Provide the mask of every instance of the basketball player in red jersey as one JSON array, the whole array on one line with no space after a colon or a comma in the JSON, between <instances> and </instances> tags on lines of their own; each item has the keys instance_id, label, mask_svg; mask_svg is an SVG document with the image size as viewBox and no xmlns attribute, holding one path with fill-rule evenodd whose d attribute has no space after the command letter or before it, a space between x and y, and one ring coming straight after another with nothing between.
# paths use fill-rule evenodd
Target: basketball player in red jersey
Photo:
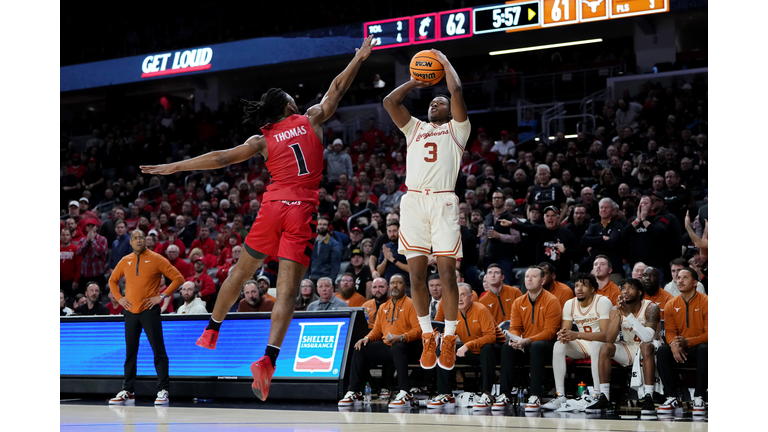
<instances>
[{"instance_id":1,"label":"basketball player in red jersey","mask_svg":"<svg viewBox=\"0 0 768 432\"><path fill-rule=\"evenodd\" d=\"M362 63L371 53L373 37L368 36L348 66L334 80L320 103L309 108L305 115L301 116L293 98L281 89L271 88L257 102L244 101L244 122L258 125L263 135L253 135L243 144L228 150L214 151L188 160L162 165L140 167L143 173L166 175L181 171L217 169L245 161L259 153L263 155L272 180L264 196L260 211L244 243L245 252L222 285L208 326L195 345L215 350L221 324L230 308L237 299L243 283L251 278L268 255L280 256L276 302L272 312L272 323L265 355L250 366L254 379L252 386L254 394L263 401L267 398L277 356L293 315L296 291L310 261L314 243L316 222L312 219L319 200L319 188L323 167L322 124L334 114L340 100L350 86Z\"/></svg>"},{"instance_id":2,"label":"basketball player in red jersey","mask_svg":"<svg viewBox=\"0 0 768 432\"><path fill-rule=\"evenodd\" d=\"M433 49L432 52L443 66L450 96L438 95L432 99L427 115L429 122L423 122L412 116L402 103L407 93L417 88L423 88L432 85L412 78L397 88L384 99L383 104L394 122L407 138L406 181L408 192L401 200L401 224L397 251L407 258L411 283L412 299L422 331L423 352L420 361L422 368L431 369L437 365L446 370L453 369L455 361L456 330L458 311L458 289L455 277L456 258L462 258L462 248L458 217L459 203L454 191L462 155L470 132L470 126L459 77L450 62L442 52ZM443 292L442 300L445 319L445 329L442 338L440 358L435 357L439 334L431 326L429 306L430 298L425 282L429 254L436 256Z\"/></svg>"}]
</instances>

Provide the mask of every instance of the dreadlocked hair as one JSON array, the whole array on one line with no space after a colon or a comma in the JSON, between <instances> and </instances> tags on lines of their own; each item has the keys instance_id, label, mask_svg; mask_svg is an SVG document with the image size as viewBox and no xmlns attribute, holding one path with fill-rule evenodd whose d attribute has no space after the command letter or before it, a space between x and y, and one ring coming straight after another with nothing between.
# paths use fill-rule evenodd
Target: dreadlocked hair
<instances>
[{"instance_id":1,"label":"dreadlocked hair","mask_svg":"<svg viewBox=\"0 0 768 432\"><path fill-rule=\"evenodd\" d=\"M249 101L241 98L244 111L243 124L254 124L259 127L267 123L273 122L283 115L285 106L287 102L286 94L282 89L276 88L271 88L261 96L260 101Z\"/></svg>"}]
</instances>

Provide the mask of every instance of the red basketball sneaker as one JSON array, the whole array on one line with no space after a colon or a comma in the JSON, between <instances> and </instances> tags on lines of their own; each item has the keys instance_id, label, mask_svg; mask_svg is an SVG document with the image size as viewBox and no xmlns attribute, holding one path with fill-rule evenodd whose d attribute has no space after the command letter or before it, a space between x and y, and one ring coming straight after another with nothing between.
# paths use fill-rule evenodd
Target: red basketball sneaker
<instances>
[{"instance_id":1,"label":"red basketball sneaker","mask_svg":"<svg viewBox=\"0 0 768 432\"><path fill-rule=\"evenodd\" d=\"M219 331L211 329L206 329L202 335L198 339L195 345L205 348L213 350L215 349L219 334Z\"/></svg>"},{"instance_id":2,"label":"red basketball sneaker","mask_svg":"<svg viewBox=\"0 0 768 432\"><path fill-rule=\"evenodd\" d=\"M251 369L254 380L252 384L252 390L256 397L263 401L267 399L271 382L271 379L275 370L268 356L264 356L257 361L251 364Z\"/></svg>"}]
</instances>

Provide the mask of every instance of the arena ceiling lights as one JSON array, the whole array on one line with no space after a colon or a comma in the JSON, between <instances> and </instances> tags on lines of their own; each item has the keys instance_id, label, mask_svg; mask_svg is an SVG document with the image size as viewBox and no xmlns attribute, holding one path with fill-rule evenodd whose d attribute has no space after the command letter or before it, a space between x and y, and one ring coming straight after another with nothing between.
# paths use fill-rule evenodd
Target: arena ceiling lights
<instances>
[{"instance_id":1,"label":"arena ceiling lights","mask_svg":"<svg viewBox=\"0 0 768 432\"><path fill-rule=\"evenodd\" d=\"M488 54L492 56L508 54L531 51L547 49L558 48L570 46L580 45L603 42L603 38L595 38L597 39L592 39L577 41L568 42L553 44L533 46L529 47L519 48L497 51L493 51Z\"/></svg>"}]
</instances>

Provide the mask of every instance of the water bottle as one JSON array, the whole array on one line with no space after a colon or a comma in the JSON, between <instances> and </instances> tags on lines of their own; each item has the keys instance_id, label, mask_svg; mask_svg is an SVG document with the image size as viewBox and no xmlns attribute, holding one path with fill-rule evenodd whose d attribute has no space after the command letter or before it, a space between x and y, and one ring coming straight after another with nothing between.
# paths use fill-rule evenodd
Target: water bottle
<instances>
[{"instance_id":1,"label":"water bottle","mask_svg":"<svg viewBox=\"0 0 768 432\"><path fill-rule=\"evenodd\" d=\"M583 381L578 384L577 396L578 394L579 398L587 389L587 388L586 384Z\"/></svg>"},{"instance_id":2,"label":"water bottle","mask_svg":"<svg viewBox=\"0 0 768 432\"><path fill-rule=\"evenodd\" d=\"M365 388L364 391L364 403L366 404L370 404L371 402L371 388L369 382L366 382Z\"/></svg>"}]
</instances>

